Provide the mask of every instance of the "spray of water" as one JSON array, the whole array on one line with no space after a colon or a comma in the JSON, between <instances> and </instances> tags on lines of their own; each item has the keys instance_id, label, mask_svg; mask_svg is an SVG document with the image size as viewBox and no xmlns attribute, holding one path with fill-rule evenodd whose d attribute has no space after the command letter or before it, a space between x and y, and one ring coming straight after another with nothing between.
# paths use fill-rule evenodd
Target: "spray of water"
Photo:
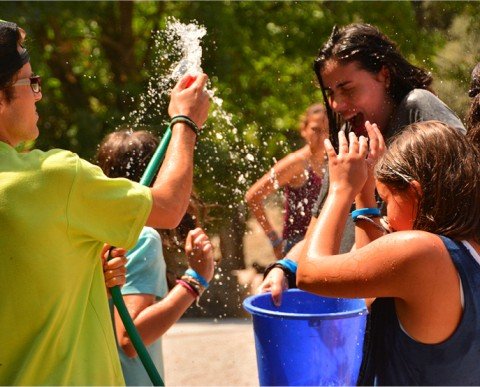
<instances>
[{"instance_id":1,"label":"spray of water","mask_svg":"<svg viewBox=\"0 0 480 387\"><path fill-rule=\"evenodd\" d=\"M152 62L152 73L148 82L146 92L139 96L138 108L131 113L129 119L132 127L136 128L146 125L161 125L165 127L168 123L166 113L171 89L181 76L186 73L195 74L203 72L202 65L202 39L208 33L204 27L195 23L185 24L170 16L167 20L166 29L153 33L155 55ZM233 116L224 109L223 105L224 101L218 96L217 90L209 80L207 87L207 91L212 99L213 105L207 125L201 134L199 150L201 154L195 175L201 180L214 181L217 193L216 202L229 205L241 201L248 186L250 173L257 167L256 152L253 146L246 145L236 127ZM223 168L229 164L229 180L224 184L217 180L220 170L216 167Z\"/></svg>"},{"instance_id":2,"label":"spray of water","mask_svg":"<svg viewBox=\"0 0 480 387\"><path fill-rule=\"evenodd\" d=\"M207 90L212 100L212 110L199 139L199 145L196 152L195 181L201 197L208 197L209 201L217 203L219 207L232 208L241 201L248 187L250 174L257 166L255 149L246 145L235 125L233 116L224 109L223 100L216 95L218 91L209 80ZM186 73L194 75L202 72L202 39L208 34L204 27L195 23L183 24L173 17L167 19L166 29L152 33L154 43L150 77L145 92L138 97L137 104L138 108L130 114L129 125L134 129L146 126L157 127L160 132L168 125L167 109L170 91L177 81ZM209 289L202 299L202 303L215 303L219 318L227 317L226 313L221 312L222 306L226 309L229 296L232 300L238 295L244 294L244 287L237 284L236 295L224 294L221 299L216 299ZM218 268L215 278L219 286L231 281L228 273Z\"/></svg>"}]
</instances>

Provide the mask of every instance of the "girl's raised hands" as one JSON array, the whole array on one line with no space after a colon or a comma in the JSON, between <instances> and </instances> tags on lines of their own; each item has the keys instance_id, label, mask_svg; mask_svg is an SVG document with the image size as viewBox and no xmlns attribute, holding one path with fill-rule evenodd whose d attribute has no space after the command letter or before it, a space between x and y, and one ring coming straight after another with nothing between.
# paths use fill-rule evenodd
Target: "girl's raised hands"
<instances>
[{"instance_id":1,"label":"girl's raised hands","mask_svg":"<svg viewBox=\"0 0 480 387\"><path fill-rule=\"evenodd\" d=\"M376 164L380 158L386 152L386 147L384 139L378 127L375 123L373 124L366 120L365 125L367 131L369 139L369 151L368 155L367 160L368 165L373 169Z\"/></svg>"},{"instance_id":2,"label":"girl's raised hands","mask_svg":"<svg viewBox=\"0 0 480 387\"><path fill-rule=\"evenodd\" d=\"M367 121L365 124L370 140L370 146L366 137L362 136L358 137L352 132L349 133L348 141L343 131L338 132L339 146L339 150L337 155L329 139L325 139L325 148L329 161L330 181L330 185L329 189L333 191L340 191L353 197L360 192L378 159L382 156L385 150L385 144L382 136L376 124L371 124Z\"/></svg>"}]
</instances>

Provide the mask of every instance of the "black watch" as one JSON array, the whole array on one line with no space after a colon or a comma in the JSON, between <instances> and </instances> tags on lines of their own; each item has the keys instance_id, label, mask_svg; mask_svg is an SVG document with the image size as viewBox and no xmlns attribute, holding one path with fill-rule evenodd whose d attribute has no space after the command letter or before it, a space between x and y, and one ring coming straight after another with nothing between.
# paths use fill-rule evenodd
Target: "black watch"
<instances>
[{"instance_id":1,"label":"black watch","mask_svg":"<svg viewBox=\"0 0 480 387\"><path fill-rule=\"evenodd\" d=\"M267 266L265 270L264 275L264 279L265 279L269 272L274 268L280 268L284 273L287 279L288 284L288 288L291 289L296 288L296 274L294 273L286 267L281 264L277 262L274 262Z\"/></svg>"}]
</instances>

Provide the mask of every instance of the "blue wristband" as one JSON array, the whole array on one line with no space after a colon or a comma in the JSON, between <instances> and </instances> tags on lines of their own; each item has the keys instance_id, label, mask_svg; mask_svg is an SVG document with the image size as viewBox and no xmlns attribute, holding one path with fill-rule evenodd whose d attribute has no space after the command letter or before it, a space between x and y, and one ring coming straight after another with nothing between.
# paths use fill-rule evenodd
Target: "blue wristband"
<instances>
[{"instance_id":1,"label":"blue wristband","mask_svg":"<svg viewBox=\"0 0 480 387\"><path fill-rule=\"evenodd\" d=\"M380 209L378 208L363 208L359 209L352 211L351 216L354 221L356 220L359 215L376 217L380 217L381 213Z\"/></svg>"},{"instance_id":2,"label":"blue wristband","mask_svg":"<svg viewBox=\"0 0 480 387\"><path fill-rule=\"evenodd\" d=\"M296 274L298 264L292 260L288 258L284 258L276 262L277 263L291 271L294 274Z\"/></svg>"},{"instance_id":3,"label":"blue wristband","mask_svg":"<svg viewBox=\"0 0 480 387\"><path fill-rule=\"evenodd\" d=\"M275 241L271 241L271 244L274 249L278 246L283 243L284 240L281 238L276 239Z\"/></svg>"},{"instance_id":4,"label":"blue wristband","mask_svg":"<svg viewBox=\"0 0 480 387\"><path fill-rule=\"evenodd\" d=\"M206 289L207 289L209 285L208 281L194 270L190 268L185 271L185 275L189 276L195 279Z\"/></svg>"}]
</instances>

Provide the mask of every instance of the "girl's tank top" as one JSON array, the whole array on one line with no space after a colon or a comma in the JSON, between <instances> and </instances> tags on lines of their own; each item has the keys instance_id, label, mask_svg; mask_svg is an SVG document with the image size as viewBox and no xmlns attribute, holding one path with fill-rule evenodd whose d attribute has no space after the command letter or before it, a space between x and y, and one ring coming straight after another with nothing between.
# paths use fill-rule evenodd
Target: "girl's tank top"
<instances>
[{"instance_id":1,"label":"girl's tank top","mask_svg":"<svg viewBox=\"0 0 480 387\"><path fill-rule=\"evenodd\" d=\"M364 355L358 385L446 385L480 385L480 266L468 250L463 244L441 236L444 243L460 276L463 288L465 305L463 314L460 324L450 338L439 344L424 344L411 339L401 328L395 310L394 298L379 298L373 304L368 320L364 346Z\"/></svg>"},{"instance_id":2,"label":"girl's tank top","mask_svg":"<svg viewBox=\"0 0 480 387\"><path fill-rule=\"evenodd\" d=\"M322 180L310 167L306 170L307 176L307 180L301 187L297 188L286 186L284 190L285 199L285 212L283 234L283 239L287 240L294 239L301 239L305 234L311 218L312 212L312 208L320 191Z\"/></svg>"}]
</instances>

